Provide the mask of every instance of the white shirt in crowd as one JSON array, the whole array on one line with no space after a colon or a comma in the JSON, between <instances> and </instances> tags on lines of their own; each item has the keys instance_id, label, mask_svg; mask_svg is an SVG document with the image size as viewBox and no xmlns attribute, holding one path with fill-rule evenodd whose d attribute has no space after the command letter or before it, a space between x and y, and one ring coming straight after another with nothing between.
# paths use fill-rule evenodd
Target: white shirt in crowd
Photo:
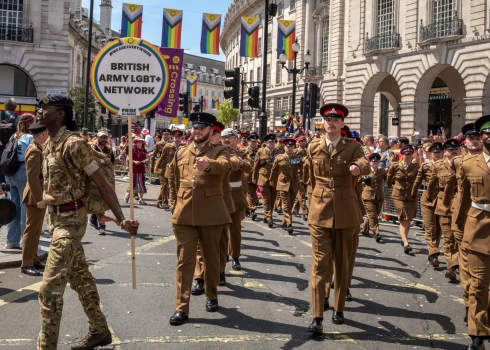
<instances>
[{"instance_id":1,"label":"white shirt in crowd","mask_svg":"<svg viewBox=\"0 0 490 350\"><path fill-rule=\"evenodd\" d=\"M145 147L147 151L148 152L152 152L155 146L155 142L152 136L148 134L148 135L145 136L145 142L147 146Z\"/></svg>"}]
</instances>

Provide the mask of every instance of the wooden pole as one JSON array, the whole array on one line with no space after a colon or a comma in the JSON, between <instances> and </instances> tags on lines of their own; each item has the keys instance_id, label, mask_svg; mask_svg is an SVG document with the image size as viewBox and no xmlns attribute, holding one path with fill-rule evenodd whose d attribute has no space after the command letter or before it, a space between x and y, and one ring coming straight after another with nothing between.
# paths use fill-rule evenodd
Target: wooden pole
<instances>
[{"instance_id":1,"label":"wooden pole","mask_svg":"<svg viewBox=\"0 0 490 350\"><path fill-rule=\"evenodd\" d=\"M132 151L133 147L132 128L132 120L130 116L128 118L128 133L129 155L128 153L129 159L129 184L130 191L129 189L130 211L130 220L133 221L134 219L134 199L133 176L134 176L133 171L133 156ZM132 285L133 289L136 289L136 273L135 250L135 237L131 234L131 245L132 267Z\"/></svg>"}]
</instances>

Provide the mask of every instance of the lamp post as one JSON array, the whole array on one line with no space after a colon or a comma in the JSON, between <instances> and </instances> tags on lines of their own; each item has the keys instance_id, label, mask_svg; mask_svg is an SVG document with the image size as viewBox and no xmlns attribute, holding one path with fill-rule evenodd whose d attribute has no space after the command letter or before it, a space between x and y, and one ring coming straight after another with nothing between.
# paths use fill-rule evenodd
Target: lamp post
<instances>
[{"instance_id":1,"label":"lamp post","mask_svg":"<svg viewBox=\"0 0 490 350\"><path fill-rule=\"evenodd\" d=\"M289 74L293 74L293 84L292 99L291 114L291 118L294 118L295 112L296 87L296 78L297 74L301 74L304 70L308 68L311 62L311 56L308 49L304 59L304 67L300 69L297 68L297 55L300 50L300 45L297 40L292 44L292 48L294 55L294 65L292 69L290 69L285 66L288 60L284 48L283 51L279 58L280 63L282 64L282 68L284 68Z\"/></svg>"}]
</instances>

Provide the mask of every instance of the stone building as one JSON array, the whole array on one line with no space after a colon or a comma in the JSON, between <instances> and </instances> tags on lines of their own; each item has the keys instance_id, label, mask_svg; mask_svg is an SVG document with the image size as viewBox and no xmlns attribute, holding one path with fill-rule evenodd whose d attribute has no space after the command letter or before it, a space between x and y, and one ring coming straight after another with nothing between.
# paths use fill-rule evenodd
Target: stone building
<instances>
[{"instance_id":1,"label":"stone building","mask_svg":"<svg viewBox=\"0 0 490 350\"><path fill-rule=\"evenodd\" d=\"M277 19L292 19L296 21L296 33L301 49L298 55L298 66L302 67L305 52L309 48L312 55L311 69L298 78L297 107L304 82L313 82L319 85L322 102L335 101L344 103L350 108L350 115L346 121L354 129L364 134L409 135L417 131L421 136L437 132L442 127L448 137L456 135L462 125L490 112L490 91L488 87L490 80L490 61L488 53L490 48L490 1L486 0L302 0L278 0L279 11L269 28L268 64L270 68L267 81L268 95L269 127L280 125L279 116L288 111L291 101L291 79L278 63L276 52ZM239 58L240 16L263 16L263 2L258 0L234 0L226 13L221 45L225 53L227 68L242 67L246 79L253 75L254 80L261 80L262 57L251 59ZM249 123L256 125L253 114Z\"/></svg>"}]
</instances>

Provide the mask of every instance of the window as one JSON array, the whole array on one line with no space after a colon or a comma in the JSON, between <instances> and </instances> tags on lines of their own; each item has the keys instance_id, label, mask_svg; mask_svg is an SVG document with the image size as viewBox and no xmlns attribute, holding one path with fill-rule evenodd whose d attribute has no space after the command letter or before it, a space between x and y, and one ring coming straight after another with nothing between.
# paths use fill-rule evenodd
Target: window
<instances>
[{"instance_id":1,"label":"window","mask_svg":"<svg viewBox=\"0 0 490 350\"><path fill-rule=\"evenodd\" d=\"M23 4L24 0L0 0L0 25L6 25L15 27L22 26L23 22Z\"/></svg>"},{"instance_id":2,"label":"window","mask_svg":"<svg viewBox=\"0 0 490 350\"><path fill-rule=\"evenodd\" d=\"M282 81L282 64L279 62L277 62L276 69L276 84L280 84Z\"/></svg>"},{"instance_id":3,"label":"window","mask_svg":"<svg viewBox=\"0 0 490 350\"><path fill-rule=\"evenodd\" d=\"M289 97L283 97L282 100L282 106L284 112L285 110L285 112L290 110L289 99Z\"/></svg>"},{"instance_id":4,"label":"window","mask_svg":"<svg viewBox=\"0 0 490 350\"><path fill-rule=\"evenodd\" d=\"M199 66L199 70L204 73L206 73L207 69L205 66Z\"/></svg>"},{"instance_id":5,"label":"window","mask_svg":"<svg viewBox=\"0 0 490 350\"><path fill-rule=\"evenodd\" d=\"M329 16L322 21L322 66L326 67L328 64L328 55L329 35Z\"/></svg>"},{"instance_id":6,"label":"window","mask_svg":"<svg viewBox=\"0 0 490 350\"><path fill-rule=\"evenodd\" d=\"M255 81L259 82L262 81L261 67L258 67L257 70L257 80Z\"/></svg>"},{"instance_id":7,"label":"window","mask_svg":"<svg viewBox=\"0 0 490 350\"><path fill-rule=\"evenodd\" d=\"M279 17L283 16L284 10L284 4L282 1L277 3L278 8L277 9L277 16Z\"/></svg>"},{"instance_id":8,"label":"window","mask_svg":"<svg viewBox=\"0 0 490 350\"><path fill-rule=\"evenodd\" d=\"M433 19L435 23L439 21L443 22L447 22L453 20L455 15L456 8L455 4L455 0L433 0Z\"/></svg>"},{"instance_id":9,"label":"window","mask_svg":"<svg viewBox=\"0 0 490 350\"><path fill-rule=\"evenodd\" d=\"M290 10L294 10L295 9L296 1L297 0L290 0Z\"/></svg>"},{"instance_id":10,"label":"window","mask_svg":"<svg viewBox=\"0 0 490 350\"><path fill-rule=\"evenodd\" d=\"M199 89L198 91L198 95L196 96L202 96L202 89Z\"/></svg>"},{"instance_id":11,"label":"window","mask_svg":"<svg viewBox=\"0 0 490 350\"><path fill-rule=\"evenodd\" d=\"M215 91L210 92L213 94L210 96L215 96Z\"/></svg>"},{"instance_id":12,"label":"window","mask_svg":"<svg viewBox=\"0 0 490 350\"><path fill-rule=\"evenodd\" d=\"M246 82L247 82L247 73L244 73L243 77L243 81Z\"/></svg>"},{"instance_id":13,"label":"window","mask_svg":"<svg viewBox=\"0 0 490 350\"><path fill-rule=\"evenodd\" d=\"M288 61L288 69L291 71L293 68L294 61ZM288 73L288 82L292 82L293 80L293 75L292 73Z\"/></svg>"},{"instance_id":14,"label":"window","mask_svg":"<svg viewBox=\"0 0 490 350\"><path fill-rule=\"evenodd\" d=\"M267 64L266 81L266 86L269 87L271 83L271 68L270 64Z\"/></svg>"},{"instance_id":15,"label":"window","mask_svg":"<svg viewBox=\"0 0 490 350\"><path fill-rule=\"evenodd\" d=\"M0 95L15 96L23 96L36 97L37 95L36 89L34 84L30 77L22 70L18 68L8 65L4 65L0 64L0 77L2 77L2 84L0 84Z\"/></svg>"},{"instance_id":16,"label":"window","mask_svg":"<svg viewBox=\"0 0 490 350\"><path fill-rule=\"evenodd\" d=\"M391 35L393 34L394 28L394 0L378 0L377 19L378 17L377 28L377 34L379 38L379 48L388 48L393 46Z\"/></svg>"},{"instance_id":17,"label":"window","mask_svg":"<svg viewBox=\"0 0 490 350\"><path fill-rule=\"evenodd\" d=\"M262 53L262 39L260 36L258 39L258 55L260 56Z\"/></svg>"},{"instance_id":18,"label":"window","mask_svg":"<svg viewBox=\"0 0 490 350\"><path fill-rule=\"evenodd\" d=\"M270 52L272 51L272 36L270 32L268 35L268 40L267 51Z\"/></svg>"},{"instance_id":19,"label":"window","mask_svg":"<svg viewBox=\"0 0 490 350\"><path fill-rule=\"evenodd\" d=\"M276 115L279 115L282 110L282 100L281 98L277 98L276 101L276 107L275 109Z\"/></svg>"},{"instance_id":20,"label":"window","mask_svg":"<svg viewBox=\"0 0 490 350\"><path fill-rule=\"evenodd\" d=\"M254 77L253 72L253 70L250 70L250 72L249 76L251 81L253 81Z\"/></svg>"}]
</instances>

